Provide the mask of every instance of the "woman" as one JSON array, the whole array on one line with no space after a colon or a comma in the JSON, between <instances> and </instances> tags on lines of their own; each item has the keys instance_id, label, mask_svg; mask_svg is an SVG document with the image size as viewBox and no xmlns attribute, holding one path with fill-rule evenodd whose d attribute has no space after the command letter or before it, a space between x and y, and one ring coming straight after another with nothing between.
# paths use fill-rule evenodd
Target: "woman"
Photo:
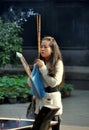
<instances>
[{"instance_id":1,"label":"woman","mask_svg":"<svg viewBox=\"0 0 89 130\"><path fill-rule=\"evenodd\" d=\"M53 37L47 36L42 39L40 53L40 59L37 59L36 64L38 65L39 69L40 72L43 78L43 79L45 86L46 96L44 98L40 99L36 99L36 105L35 114L38 114L39 111L43 105L51 104L59 107L60 108L58 112L55 115L53 119L53 120L57 120L59 122L58 125L54 126L53 130L56 129L54 130L59 130L60 128L60 118L63 112L63 108L61 98L61 94L59 90L58 89L58 85L60 85L62 81L63 77L64 70L63 63L61 55L61 53L57 44L57 43Z\"/></svg>"}]
</instances>

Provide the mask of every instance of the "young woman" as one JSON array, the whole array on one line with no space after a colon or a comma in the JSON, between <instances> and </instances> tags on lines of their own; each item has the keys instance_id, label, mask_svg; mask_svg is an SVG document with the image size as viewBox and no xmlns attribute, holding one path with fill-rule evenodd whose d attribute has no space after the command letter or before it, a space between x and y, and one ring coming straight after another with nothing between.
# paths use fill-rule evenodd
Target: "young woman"
<instances>
[{"instance_id":1,"label":"young woman","mask_svg":"<svg viewBox=\"0 0 89 130\"><path fill-rule=\"evenodd\" d=\"M60 118L63 112L63 108L61 98L61 94L59 90L58 89L58 85L60 85L62 81L63 77L64 70L63 63L60 50L59 51L59 47L56 41L53 37L47 36L43 38L41 42L40 57L40 59L37 59L36 64L38 65L39 69L40 72L43 78L43 79L45 86L46 96L44 98L40 99L37 99L36 97L36 105L35 114L38 114L39 111L43 105L51 104L59 107L60 108L58 112L55 115L53 119L53 120L57 120L59 122L58 125L54 126L53 129L54 130L59 130L60 128Z\"/></svg>"}]
</instances>

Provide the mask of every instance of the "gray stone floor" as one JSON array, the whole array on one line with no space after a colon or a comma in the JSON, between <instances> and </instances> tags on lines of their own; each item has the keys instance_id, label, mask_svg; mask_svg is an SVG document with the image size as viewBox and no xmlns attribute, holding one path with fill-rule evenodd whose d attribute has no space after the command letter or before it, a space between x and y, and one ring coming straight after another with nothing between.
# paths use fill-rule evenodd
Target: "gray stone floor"
<instances>
[{"instance_id":1,"label":"gray stone floor","mask_svg":"<svg viewBox=\"0 0 89 130\"><path fill-rule=\"evenodd\" d=\"M63 103L64 111L61 124L61 130L89 130L89 89L88 91L86 90L73 90L71 97L67 98L65 98L63 99ZM9 117L14 118L12 117L19 118L26 118L26 111L29 104L30 103L27 103L23 104L4 104L0 105L0 117Z\"/></svg>"},{"instance_id":2,"label":"gray stone floor","mask_svg":"<svg viewBox=\"0 0 89 130\"><path fill-rule=\"evenodd\" d=\"M63 104L64 108L63 119L61 124L63 129L63 130L67 129L66 130L89 130L89 91L83 90L75 90L72 92L72 96L69 98L67 98L63 99Z\"/></svg>"},{"instance_id":3,"label":"gray stone floor","mask_svg":"<svg viewBox=\"0 0 89 130\"><path fill-rule=\"evenodd\" d=\"M85 126L89 126L89 91L85 91L81 90L82 91L78 90L80 91L75 91L73 92L71 97L69 98L67 98L63 99L64 110L63 119L62 123L65 124L74 125Z\"/></svg>"}]
</instances>

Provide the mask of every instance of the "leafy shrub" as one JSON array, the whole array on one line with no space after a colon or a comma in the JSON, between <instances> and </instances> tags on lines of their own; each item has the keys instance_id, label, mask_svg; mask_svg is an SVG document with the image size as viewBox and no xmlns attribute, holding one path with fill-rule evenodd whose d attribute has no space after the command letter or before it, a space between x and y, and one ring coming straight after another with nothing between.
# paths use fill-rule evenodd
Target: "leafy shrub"
<instances>
[{"instance_id":1,"label":"leafy shrub","mask_svg":"<svg viewBox=\"0 0 89 130\"><path fill-rule=\"evenodd\" d=\"M21 97L25 98L29 98L28 97L30 94L30 89L27 83L27 76L25 75L14 75L12 76L4 76L0 77L0 96L9 98L14 97L18 97L16 98L20 97L23 98Z\"/></svg>"},{"instance_id":2,"label":"leafy shrub","mask_svg":"<svg viewBox=\"0 0 89 130\"><path fill-rule=\"evenodd\" d=\"M64 83L63 87L60 89L60 91L62 95L62 97L66 97L71 95L71 92L74 88L72 84L68 83Z\"/></svg>"},{"instance_id":3,"label":"leafy shrub","mask_svg":"<svg viewBox=\"0 0 89 130\"><path fill-rule=\"evenodd\" d=\"M12 23L10 22L5 22L7 23L3 22L0 18L0 66L5 66L7 64L15 64L17 63L16 52L17 51L22 52L22 45L23 39L24 38L20 37L20 35L22 31L22 30L21 26L18 26L17 23L13 22Z\"/></svg>"}]
</instances>

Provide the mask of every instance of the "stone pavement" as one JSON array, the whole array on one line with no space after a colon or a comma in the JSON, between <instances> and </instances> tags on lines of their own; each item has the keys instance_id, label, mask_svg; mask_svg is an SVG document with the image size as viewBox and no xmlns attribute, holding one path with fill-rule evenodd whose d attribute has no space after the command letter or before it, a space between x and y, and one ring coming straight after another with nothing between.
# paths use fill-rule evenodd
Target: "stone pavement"
<instances>
[{"instance_id":1,"label":"stone pavement","mask_svg":"<svg viewBox=\"0 0 89 130\"><path fill-rule=\"evenodd\" d=\"M72 92L72 96L69 98L67 98L63 99L63 104L64 108L63 119L61 125L61 130L89 130L89 91L85 90L75 90Z\"/></svg>"},{"instance_id":2,"label":"stone pavement","mask_svg":"<svg viewBox=\"0 0 89 130\"><path fill-rule=\"evenodd\" d=\"M68 98L64 98L63 101L64 111L61 124L61 130L89 130L89 89L88 91L86 90L73 90L72 95L72 96ZM10 117L14 118L12 117L19 118L26 118L26 111L29 104L30 103L27 103L23 104L4 104L0 105L0 117Z\"/></svg>"}]
</instances>

